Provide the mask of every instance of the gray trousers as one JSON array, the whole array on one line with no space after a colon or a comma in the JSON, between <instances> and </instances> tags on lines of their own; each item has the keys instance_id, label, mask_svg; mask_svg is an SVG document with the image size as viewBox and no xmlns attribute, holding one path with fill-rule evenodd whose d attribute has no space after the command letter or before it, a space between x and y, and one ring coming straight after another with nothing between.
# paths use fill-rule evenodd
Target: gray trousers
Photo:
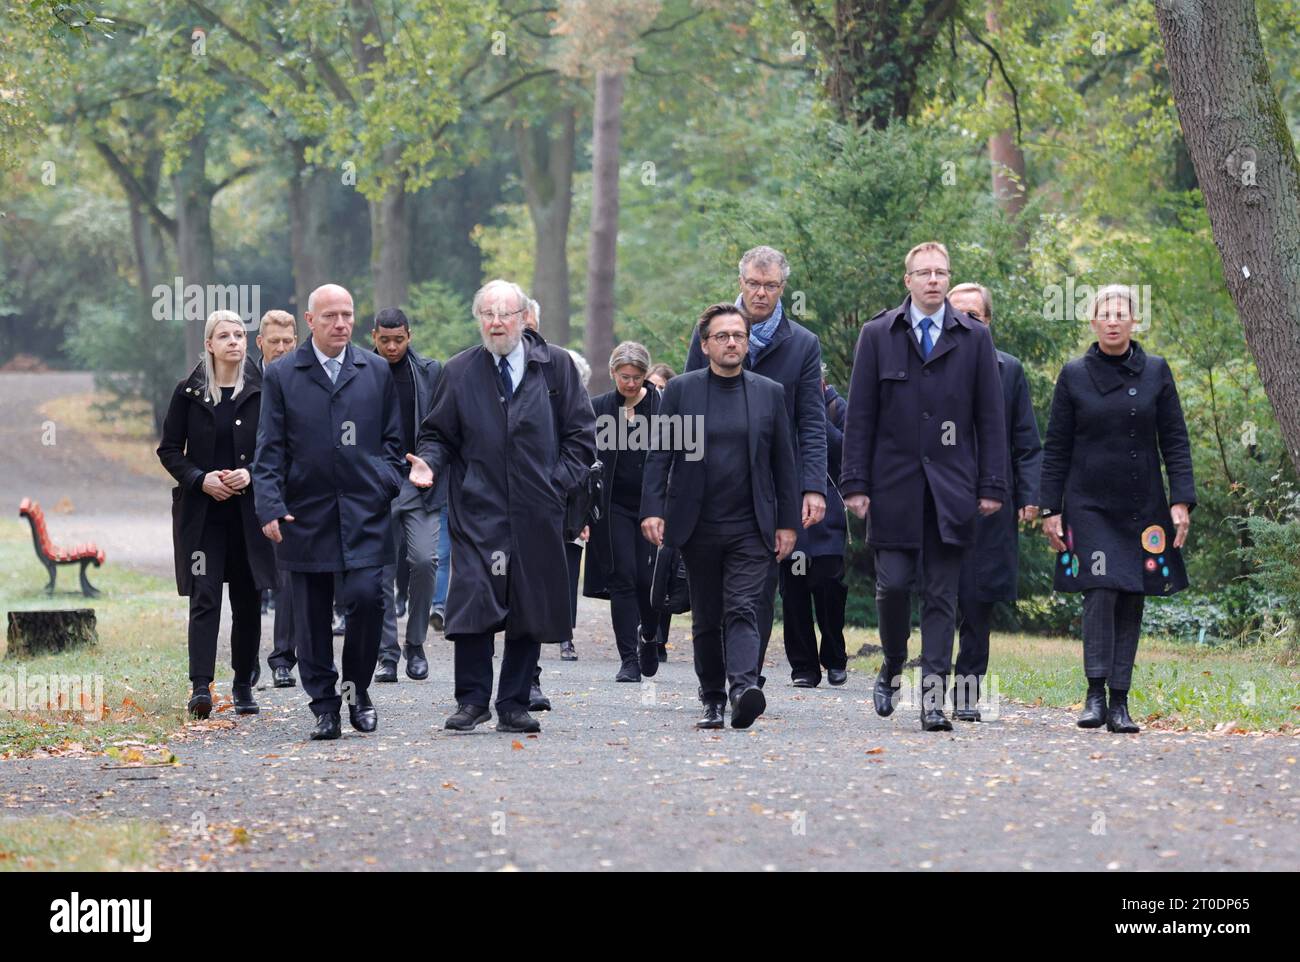
<instances>
[{"instance_id":1,"label":"gray trousers","mask_svg":"<svg viewBox=\"0 0 1300 962\"><path fill-rule=\"evenodd\" d=\"M409 582L405 641L407 645L422 646L427 638L429 613L433 596L438 561L437 550L440 528L440 511L425 508L421 503L410 509L398 509L395 502L390 514L395 543L409 570ZM379 661L397 663L400 657L395 604L395 583L398 566L394 563L383 567L384 590L383 623Z\"/></svg>"},{"instance_id":2,"label":"gray trousers","mask_svg":"<svg viewBox=\"0 0 1300 962\"><path fill-rule=\"evenodd\" d=\"M1128 691L1130 686L1140 634L1145 595L1102 588L1084 590L1082 625L1085 672L1087 678L1105 678L1112 690Z\"/></svg>"}]
</instances>

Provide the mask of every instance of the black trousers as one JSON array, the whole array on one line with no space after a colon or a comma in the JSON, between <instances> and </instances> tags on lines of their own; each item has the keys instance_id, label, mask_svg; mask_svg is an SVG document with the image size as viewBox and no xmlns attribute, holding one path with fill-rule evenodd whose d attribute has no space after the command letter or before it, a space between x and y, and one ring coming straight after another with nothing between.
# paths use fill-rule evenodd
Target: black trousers
<instances>
[{"instance_id":1,"label":"black trousers","mask_svg":"<svg viewBox=\"0 0 1300 962\"><path fill-rule=\"evenodd\" d=\"M781 589L784 631L784 644L792 678L805 678L820 681L822 668L844 670L847 664L844 634L847 589L843 579L843 556L827 555L809 558L788 559L781 563ZM818 625L821 630L820 657L816 630Z\"/></svg>"},{"instance_id":2,"label":"black trousers","mask_svg":"<svg viewBox=\"0 0 1300 962\"><path fill-rule=\"evenodd\" d=\"M775 568L773 555L756 528L752 532L728 537L693 536L681 549L690 590L694 657L701 701L705 703L725 703L729 691L735 693L758 684L761 596L765 593L769 575Z\"/></svg>"},{"instance_id":3,"label":"black trousers","mask_svg":"<svg viewBox=\"0 0 1300 962\"><path fill-rule=\"evenodd\" d=\"M340 711L344 695L349 696L349 704L365 705L369 703L368 689L375 671L382 627L383 605L383 567L372 566L340 572L290 572L295 624L298 628L297 647L298 668L303 687L310 697L311 710L317 715ZM346 620L342 660L343 696L335 689L340 677L335 665L332 629L332 608L340 603ZM335 597L335 577L341 582L341 596Z\"/></svg>"},{"instance_id":4,"label":"black trousers","mask_svg":"<svg viewBox=\"0 0 1300 962\"><path fill-rule=\"evenodd\" d=\"M923 500L923 540L921 549L878 548L875 552L876 572L876 597L882 647L885 653L886 669L890 676L898 675L906 661L911 627L911 597L913 585L919 583L922 602L921 625L922 690L927 706L942 707L946 683L951 667L959 578L965 548L944 543L940 536L933 498L927 485Z\"/></svg>"},{"instance_id":5,"label":"black trousers","mask_svg":"<svg viewBox=\"0 0 1300 962\"><path fill-rule=\"evenodd\" d=\"M248 559L241 517L237 509L229 513L229 519L209 517L200 540L201 569L195 572L189 602L188 644L190 681L194 687L206 687L214 680L223 587L228 582L232 620L231 638L232 666L235 684L249 684L257 661L261 627L261 592L255 587Z\"/></svg>"},{"instance_id":6,"label":"black trousers","mask_svg":"<svg viewBox=\"0 0 1300 962\"><path fill-rule=\"evenodd\" d=\"M637 513L612 503L608 520L612 550L612 569L608 578L612 624L618 651L624 664L637 661L638 639L654 640L658 636L660 613L651 606L653 561L656 549L642 536Z\"/></svg>"},{"instance_id":7,"label":"black trousers","mask_svg":"<svg viewBox=\"0 0 1300 962\"><path fill-rule=\"evenodd\" d=\"M768 550L768 563L762 587L756 605L757 628L760 640L756 670L761 681L765 679L762 672L774 622L775 600L780 578L780 567L776 561L774 551Z\"/></svg>"},{"instance_id":8,"label":"black trousers","mask_svg":"<svg viewBox=\"0 0 1300 962\"><path fill-rule=\"evenodd\" d=\"M274 589L275 601L273 636L273 650L267 661L272 669L281 668L292 669L296 664L297 658L295 648L292 596L290 577L287 571L279 570L279 585Z\"/></svg>"},{"instance_id":9,"label":"black trousers","mask_svg":"<svg viewBox=\"0 0 1300 962\"><path fill-rule=\"evenodd\" d=\"M492 696L494 636L491 632L462 636L454 641L455 697L458 705L489 706ZM539 642L520 640L505 641L495 706L498 714L508 711L526 711L529 704L529 691L537 670L541 646Z\"/></svg>"},{"instance_id":10,"label":"black trousers","mask_svg":"<svg viewBox=\"0 0 1300 962\"><path fill-rule=\"evenodd\" d=\"M959 696L958 704L964 699L972 704L978 701L983 676L987 673L988 666L991 617L995 602L984 602L975 597L973 591L958 590L958 654L956 659L954 684Z\"/></svg>"},{"instance_id":11,"label":"black trousers","mask_svg":"<svg viewBox=\"0 0 1300 962\"><path fill-rule=\"evenodd\" d=\"M1102 588L1084 590L1082 623L1085 672L1087 678L1105 678L1112 690L1127 691L1130 687L1140 633L1145 600L1145 595Z\"/></svg>"}]
</instances>

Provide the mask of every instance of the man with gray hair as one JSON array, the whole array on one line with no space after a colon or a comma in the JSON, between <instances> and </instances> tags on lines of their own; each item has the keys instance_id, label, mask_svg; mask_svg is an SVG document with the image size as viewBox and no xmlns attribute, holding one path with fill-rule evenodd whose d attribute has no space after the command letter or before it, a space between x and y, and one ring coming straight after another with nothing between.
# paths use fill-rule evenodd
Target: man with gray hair
<instances>
[{"instance_id":1,"label":"man with gray hair","mask_svg":"<svg viewBox=\"0 0 1300 962\"><path fill-rule=\"evenodd\" d=\"M801 577L809 554L808 528L822 521L826 508L826 415L821 386L821 351L818 337L790 317L780 300L791 269L783 253L769 246L757 246L745 252L739 263L739 295L735 303L750 321L749 348L744 364L747 369L781 383L785 392L785 409L789 419L797 479L802 496L801 525L794 553L779 565L774 560L759 600L758 618L760 639L759 686L765 682L762 669L771 635L778 578ZM692 371L708 366L696 331L692 336L685 371ZM805 562L795 569L796 560Z\"/></svg>"},{"instance_id":2,"label":"man with gray hair","mask_svg":"<svg viewBox=\"0 0 1300 962\"><path fill-rule=\"evenodd\" d=\"M527 298L516 284L494 279L476 293L473 308L483 343L448 359L421 430L409 477L417 487L429 487L443 472L450 472L448 494L452 571L447 600L446 635L455 645L456 710L444 727L466 732L490 718L494 633L504 631L504 649L495 704L500 732L539 732L540 726L527 710L541 643L559 643L573 637L563 528L567 496L583 482L596 456L595 423L591 405L568 353L524 326Z\"/></svg>"}]
</instances>

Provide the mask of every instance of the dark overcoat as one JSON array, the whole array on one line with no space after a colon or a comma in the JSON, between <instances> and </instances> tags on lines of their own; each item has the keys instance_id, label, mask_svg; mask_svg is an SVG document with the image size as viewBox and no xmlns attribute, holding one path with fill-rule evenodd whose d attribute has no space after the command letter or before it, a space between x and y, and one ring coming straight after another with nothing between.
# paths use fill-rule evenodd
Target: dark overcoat
<instances>
[{"instance_id":1,"label":"dark overcoat","mask_svg":"<svg viewBox=\"0 0 1300 962\"><path fill-rule=\"evenodd\" d=\"M899 307L881 312L865 324L857 342L849 391L840 492L846 500L855 493L869 495L870 540L875 548L914 549L921 548L925 483L934 497L940 536L946 544L969 546L973 541L980 497L1004 502L1009 498L1006 429L1001 385L991 335L985 326L944 303L943 332L925 359L911 327L909 295Z\"/></svg>"},{"instance_id":2,"label":"dark overcoat","mask_svg":"<svg viewBox=\"0 0 1300 962\"><path fill-rule=\"evenodd\" d=\"M994 515L977 517L975 543L963 560L962 589L973 593L974 599L985 602L1013 601L1017 598L1019 546L1018 510L1029 505L1037 505L1042 449L1028 384L1020 360L997 349L996 354L1002 387L1011 472L1011 496Z\"/></svg>"},{"instance_id":3,"label":"dark overcoat","mask_svg":"<svg viewBox=\"0 0 1300 962\"><path fill-rule=\"evenodd\" d=\"M432 358L425 358L412 348L407 349L413 375L413 422L417 436L420 426L431 408L433 396L442 372L442 362ZM426 489L416 488L409 480L410 463L403 458L401 470L403 480L401 489L394 503L394 510L408 510L420 506L431 512L439 512L446 503L447 482L445 474L433 487ZM376 349L372 352L387 364L386 360Z\"/></svg>"},{"instance_id":4,"label":"dark overcoat","mask_svg":"<svg viewBox=\"0 0 1300 962\"><path fill-rule=\"evenodd\" d=\"M447 360L428 416L420 427L418 452L437 476L449 472L448 519L451 541L451 565L446 608L446 634L449 639L504 630L506 639L556 643L572 638L568 565L563 532L566 497L580 482L597 456L592 406L567 350L549 345L536 331L524 330L526 372L508 403L504 399L495 356L483 346L471 348ZM554 385L555 397L548 395L548 382Z\"/></svg>"},{"instance_id":5,"label":"dark overcoat","mask_svg":"<svg viewBox=\"0 0 1300 962\"><path fill-rule=\"evenodd\" d=\"M336 572L393 563L395 556L389 506L401 488L403 461L397 390L385 359L348 344L337 380L333 385L317 358L310 339L292 353L268 366L263 376L263 401L258 432L258 459L254 474L260 524L292 515L295 521L280 524L283 541L275 549L281 569L306 572Z\"/></svg>"},{"instance_id":6,"label":"dark overcoat","mask_svg":"<svg viewBox=\"0 0 1300 962\"><path fill-rule=\"evenodd\" d=\"M624 398L616 389L592 399L592 406L595 417L598 455L603 465L603 481L600 506L600 519L592 525L587 547L583 592L586 597L610 599L608 580L613 568L612 528L608 522L612 498L614 473L619 462L624 458L635 458L643 476L654 418L660 412L662 397L658 389L647 381L647 399L650 422L642 434L620 433L619 426L626 421L623 412ZM619 443L630 448L638 437L648 442L636 450L620 450Z\"/></svg>"},{"instance_id":7,"label":"dark overcoat","mask_svg":"<svg viewBox=\"0 0 1300 962\"><path fill-rule=\"evenodd\" d=\"M798 525L797 530L796 551L801 551L809 557L839 556L844 553L848 537L847 518L844 504L838 489L838 480L842 459L843 429L845 421L846 405L834 388L828 385L825 389L823 409L826 417L827 454L826 509L823 521L808 528Z\"/></svg>"},{"instance_id":8,"label":"dark overcoat","mask_svg":"<svg viewBox=\"0 0 1300 962\"><path fill-rule=\"evenodd\" d=\"M800 496L807 491L826 495L826 441L824 404L821 387L822 378L820 341L815 334L790 318L788 311L783 309L783 315L768 346L747 354L744 362L746 369L781 384L785 392L784 401ZM697 327L693 332L685 368L687 372L708 368L708 363L700 346Z\"/></svg>"},{"instance_id":9,"label":"dark overcoat","mask_svg":"<svg viewBox=\"0 0 1300 962\"><path fill-rule=\"evenodd\" d=\"M203 476L214 470L244 467L252 474L255 467L257 431L261 398L261 378L256 368L245 367L243 388L235 400L235 420L232 428L236 465L214 464L215 417L205 385L203 365L199 363L189 377L177 384L168 408L157 453L162 464L178 483L172 491L172 520L175 573L179 595L188 596L193 592L193 553L199 551L211 497L202 491ZM250 485L242 495L236 495L250 569L256 588L265 589L278 585L274 554L271 543L262 535L255 507L256 490Z\"/></svg>"},{"instance_id":10,"label":"dark overcoat","mask_svg":"<svg viewBox=\"0 0 1300 962\"><path fill-rule=\"evenodd\" d=\"M801 521L801 493L795 468L783 388L780 384L748 370L742 370L748 415L748 445L751 492L757 524L766 545L774 550L776 529L798 529ZM704 456L692 460L685 445L672 443L665 433L647 459L641 497L641 518L656 517L664 518L664 543L680 549L690 538L698 520L706 491L708 444L699 449ZM707 420L709 368L682 374L668 382L660 409L660 424L667 433L669 425L686 417Z\"/></svg>"},{"instance_id":11,"label":"dark overcoat","mask_svg":"<svg viewBox=\"0 0 1300 962\"><path fill-rule=\"evenodd\" d=\"M1062 513L1068 550L1059 556L1054 579L1055 590L1070 592L1099 587L1149 595L1168 595L1186 589L1188 581L1180 550L1173 548L1174 531L1169 504L1184 503L1194 509L1196 499L1189 439L1172 373L1163 357L1147 355L1135 340L1129 358L1118 364L1104 360L1095 342L1083 357L1067 362L1056 382L1042 464L1041 504L1044 514ZM1162 461L1168 477L1168 498L1161 469Z\"/></svg>"}]
</instances>

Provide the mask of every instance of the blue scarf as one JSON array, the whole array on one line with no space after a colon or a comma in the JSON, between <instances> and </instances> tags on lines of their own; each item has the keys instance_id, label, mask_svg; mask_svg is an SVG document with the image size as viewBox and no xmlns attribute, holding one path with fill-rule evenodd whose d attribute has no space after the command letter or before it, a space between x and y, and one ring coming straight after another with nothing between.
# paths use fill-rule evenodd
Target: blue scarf
<instances>
[{"instance_id":1,"label":"blue scarf","mask_svg":"<svg viewBox=\"0 0 1300 962\"><path fill-rule=\"evenodd\" d=\"M772 314L767 320L753 325L750 332L750 351L751 355L765 348L771 341L783 316L783 308L779 299ZM743 297L737 297L736 307L743 307Z\"/></svg>"}]
</instances>

